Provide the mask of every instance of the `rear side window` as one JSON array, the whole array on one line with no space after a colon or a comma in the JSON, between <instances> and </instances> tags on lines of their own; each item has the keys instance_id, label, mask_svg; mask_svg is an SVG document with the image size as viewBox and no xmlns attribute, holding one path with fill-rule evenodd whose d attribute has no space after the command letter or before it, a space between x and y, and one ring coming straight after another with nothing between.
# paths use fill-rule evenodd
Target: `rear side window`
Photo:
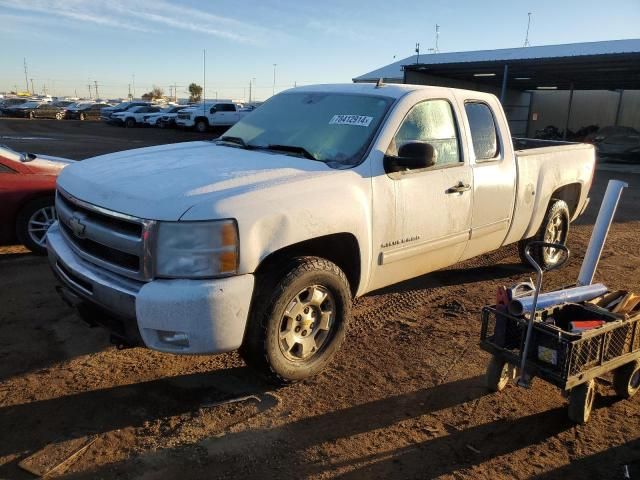
<instances>
[{"instance_id":1,"label":"rear side window","mask_svg":"<svg viewBox=\"0 0 640 480\"><path fill-rule=\"evenodd\" d=\"M475 156L477 162L489 161L493 160L497 157L499 152L497 134L494 117L489 106L483 103L474 102L465 104L465 110L468 118Z\"/></svg>"},{"instance_id":2,"label":"rear side window","mask_svg":"<svg viewBox=\"0 0 640 480\"><path fill-rule=\"evenodd\" d=\"M222 111L231 112L236 111L235 106L232 104L222 104L218 106L218 111Z\"/></svg>"}]
</instances>

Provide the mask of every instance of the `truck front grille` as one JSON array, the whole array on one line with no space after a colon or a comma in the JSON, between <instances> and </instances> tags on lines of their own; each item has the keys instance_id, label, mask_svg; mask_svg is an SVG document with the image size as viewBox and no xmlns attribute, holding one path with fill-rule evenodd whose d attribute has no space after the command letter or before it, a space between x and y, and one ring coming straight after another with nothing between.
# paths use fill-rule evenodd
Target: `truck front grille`
<instances>
[{"instance_id":1,"label":"truck front grille","mask_svg":"<svg viewBox=\"0 0 640 480\"><path fill-rule=\"evenodd\" d=\"M107 210L84 202L59 189L56 194L56 207L62 232L72 249L80 256L86 260L119 274L138 280L146 281L153 277L150 239L155 229L155 222Z\"/></svg>"}]
</instances>

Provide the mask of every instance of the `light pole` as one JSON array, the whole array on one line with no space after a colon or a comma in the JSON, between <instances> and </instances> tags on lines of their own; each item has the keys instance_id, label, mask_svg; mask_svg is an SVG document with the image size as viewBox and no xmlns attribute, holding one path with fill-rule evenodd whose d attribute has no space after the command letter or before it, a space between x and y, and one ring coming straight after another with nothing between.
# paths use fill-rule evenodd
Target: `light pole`
<instances>
[{"instance_id":1,"label":"light pole","mask_svg":"<svg viewBox=\"0 0 640 480\"><path fill-rule=\"evenodd\" d=\"M276 74L276 70L277 64L274 63L273 66L273 84L272 95L275 95Z\"/></svg>"}]
</instances>

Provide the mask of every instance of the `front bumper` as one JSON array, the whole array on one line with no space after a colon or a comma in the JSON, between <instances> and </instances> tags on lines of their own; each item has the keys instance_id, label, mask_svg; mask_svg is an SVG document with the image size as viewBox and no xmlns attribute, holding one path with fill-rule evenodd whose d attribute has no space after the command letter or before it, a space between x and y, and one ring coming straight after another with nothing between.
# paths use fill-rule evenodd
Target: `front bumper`
<instances>
[{"instance_id":1,"label":"front bumper","mask_svg":"<svg viewBox=\"0 0 640 480\"><path fill-rule=\"evenodd\" d=\"M192 119L179 119L179 118L175 120L176 125L180 127L189 128L194 127L196 122Z\"/></svg>"},{"instance_id":2,"label":"front bumper","mask_svg":"<svg viewBox=\"0 0 640 480\"><path fill-rule=\"evenodd\" d=\"M120 318L130 327L136 327L143 342L149 348L160 351L181 354L213 354L235 350L241 345L249 312L254 283L254 275L242 275L220 279L193 280L181 279L160 279L145 283L132 280L110 272L78 257L67 244L56 222L47 233L48 258L54 273L63 286L81 299L95 305Z\"/></svg>"}]
</instances>

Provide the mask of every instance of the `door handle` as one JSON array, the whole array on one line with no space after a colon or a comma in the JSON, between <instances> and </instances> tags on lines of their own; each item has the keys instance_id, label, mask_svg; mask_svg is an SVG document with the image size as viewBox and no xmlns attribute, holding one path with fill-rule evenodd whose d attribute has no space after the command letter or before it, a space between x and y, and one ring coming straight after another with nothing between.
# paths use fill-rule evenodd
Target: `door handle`
<instances>
[{"instance_id":1,"label":"door handle","mask_svg":"<svg viewBox=\"0 0 640 480\"><path fill-rule=\"evenodd\" d=\"M446 194L462 193L471 189L471 186L468 184L464 184L461 180L458 184L446 190Z\"/></svg>"}]
</instances>

